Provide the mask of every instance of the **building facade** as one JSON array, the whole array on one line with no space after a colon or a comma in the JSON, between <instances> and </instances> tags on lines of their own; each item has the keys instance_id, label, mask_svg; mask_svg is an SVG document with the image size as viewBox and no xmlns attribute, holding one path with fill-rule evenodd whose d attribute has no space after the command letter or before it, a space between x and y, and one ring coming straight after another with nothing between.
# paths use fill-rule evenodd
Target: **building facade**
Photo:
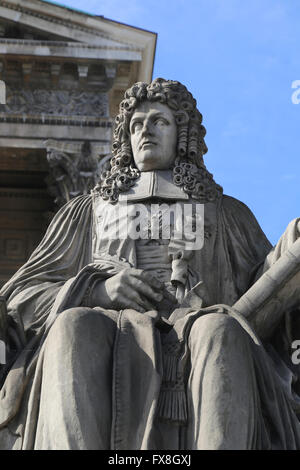
<instances>
[{"instance_id":1,"label":"building facade","mask_svg":"<svg viewBox=\"0 0 300 470\"><path fill-rule=\"evenodd\" d=\"M103 163L109 158L113 119L125 90L136 81L151 81L156 43L156 34L97 16L87 14L40 0L0 0L0 79L5 85L5 104L0 104L0 287L24 263L38 243L57 208L76 195L87 192L95 184Z\"/></svg>"}]
</instances>

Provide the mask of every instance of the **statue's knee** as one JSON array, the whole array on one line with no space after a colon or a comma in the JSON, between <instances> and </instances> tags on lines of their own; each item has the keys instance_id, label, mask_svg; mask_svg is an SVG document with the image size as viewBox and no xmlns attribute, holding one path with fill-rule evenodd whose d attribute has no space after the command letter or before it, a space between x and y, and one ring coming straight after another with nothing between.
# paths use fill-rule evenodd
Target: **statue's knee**
<instances>
[{"instance_id":1,"label":"statue's knee","mask_svg":"<svg viewBox=\"0 0 300 470\"><path fill-rule=\"evenodd\" d=\"M99 310L95 310L87 307L77 307L75 308L71 308L61 313L56 320L50 332L58 338L62 338L63 341L74 340L93 340L93 338L97 339L100 343L102 340L113 339L115 332L116 326L115 322Z\"/></svg>"},{"instance_id":2,"label":"statue's knee","mask_svg":"<svg viewBox=\"0 0 300 470\"><path fill-rule=\"evenodd\" d=\"M89 315L90 308L84 307L74 307L76 308L71 308L60 313L57 318L53 326L51 331L56 330L56 332L63 332L64 334L68 331L76 329L83 323L84 323L86 319Z\"/></svg>"},{"instance_id":3,"label":"statue's knee","mask_svg":"<svg viewBox=\"0 0 300 470\"><path fill-rule=\"evenodd\" d=\"M244 331L236 319L226 314L213 313L211 314L207 314L197 319L193 324L189 337L190 341L194 341L198 342L202 341L219 341L225 337L230 341L230 339L236 340L237 338L245 335Z\"/></svg>"}]
</instances>

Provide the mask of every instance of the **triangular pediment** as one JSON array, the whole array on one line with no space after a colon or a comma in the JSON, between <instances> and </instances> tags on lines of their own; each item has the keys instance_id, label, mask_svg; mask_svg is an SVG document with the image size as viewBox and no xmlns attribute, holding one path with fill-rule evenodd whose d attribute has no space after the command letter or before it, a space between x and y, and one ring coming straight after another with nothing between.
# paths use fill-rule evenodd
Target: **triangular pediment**
<instances>
[{"instance_id":1,"label":"triangular pediment","mask_svg":"<svg viewBox=\"0 0 300 470\"><path fill-rule=\"evenodd\" d=\"M122 27L120 27L120 34L116 34L115 27L112 35L107 27L107 21L101 17L85 14L64 7L51 4L41 0L26 0L26 2L18 0L4 0L0 2L0 39L15 40L28 40L40 42L51 41L71 43L78 43L97 47L117 49L142 49L136 41L131 41L129 37L122 39ZM100 26L103 22L103 28Z\"/></svg>"},{"instance_id":2,"label":"triangular pediment","mask_svg":"<svg viewBox=\"0 0 300 470\"><path fill-rule=\"evenodd\" d=\"M4 18L0 15L0 39L13 40L21 41L28 40L40 42L43 41L63 41L72 42L67 38L57 35L50 31L46 31L40 30L32 26L25 25L19 22L14 21L10 21Z\"/></svg>"}]
</instances>

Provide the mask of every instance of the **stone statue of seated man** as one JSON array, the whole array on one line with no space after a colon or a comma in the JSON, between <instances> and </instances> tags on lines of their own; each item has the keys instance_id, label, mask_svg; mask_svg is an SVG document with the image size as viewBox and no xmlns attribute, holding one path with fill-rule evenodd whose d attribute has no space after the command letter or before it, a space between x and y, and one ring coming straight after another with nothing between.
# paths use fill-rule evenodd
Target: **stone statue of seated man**
<instances>
[{"instance_id":1,"label":"stone statue of seated man","mask_svg":"<svg viewBox=\"0 0 300 470\"><path fill-rule=\"evenodd\" d=\"M207 151L202 117L191 94L180 82L157 79L150 84L136 83L125 94L115 124L110 165L90 195L76 197L59 211L51 223L44 238L29 260L1 290L7 304L7 316L1 319L1 334L7 344L7 363L1 367L0 418L0 449L300 449L298 368L291 360L291 344L300 330L297 314L297 291L285 295L293 299L293 308L284 308L284 302L268 324L265 304L252 310L260 313L258 322L248 321L235 305L255 286L260 286L271 269L298 240L298 219L292 221L276 247L272 248L250 210L239 201L224 194L204 165L203 156Z\"/></svg>"}]
</instances>

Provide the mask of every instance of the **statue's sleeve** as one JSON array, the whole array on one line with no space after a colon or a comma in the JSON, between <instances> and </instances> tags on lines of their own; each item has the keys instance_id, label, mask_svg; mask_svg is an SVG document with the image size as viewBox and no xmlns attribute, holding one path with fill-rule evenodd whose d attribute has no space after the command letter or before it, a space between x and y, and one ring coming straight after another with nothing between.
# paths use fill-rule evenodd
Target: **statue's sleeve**
<instances>
[{"instance_id":1,"label":"statue's sleeve","mask_svg":"<svg viewBox=\"0 0 300 470\"><path fill-rule=\"evenodd\" d=\"M223 204L221 229L223 232L223 239L226 240L226 255L232 267L232 275L239 294L242 295L251 285L259 274L261 270L266 257L272 248L271 244L268 240L255 217L251 211L245 204L234 198L228 196L224 196L222 206Z\"/></svg>"},{"instance_id":2,"label":"statue's sleeve","mask_svg":"<svg viewBox=\"0 0 300 470\"><path fill-rule=\"evenodd\" d=\"M300 218L292 220L276 245L273 248L267 240L253 215L245 205L232 198L228 198L226 202L227 206L223 211L223 221L226 226L227 233L230 233L230 250L233 263L236 263L236 269L244 285L247 281L246 266L253 267L252 284L284 255L299 237L299 228ZM299 307L289 312L283 312L281 320L272 332L272 336L264 340L264 344L272 360L290 402L295 410L300 414L300 366L299 361L293 363L293 341L300 339L300 324ZM243 267L243 259L249 260Z\"/></svg>"},{"instance_id":3,"label":"statue's sleeve","mask_svg":"<svg viewBox=\"0 0 300 470\"><path fill-rule=\"evenodd\" d=\"M44 237L29 259L2 289L0 293L6 300L9 319L19 337L21 343L25 344L33 334L37 333L44 324L59 293L66 283L91 261L92 200L89 196L80 196L72 200L59 210L50 224Z\"/></svg>"}]
</instances>

